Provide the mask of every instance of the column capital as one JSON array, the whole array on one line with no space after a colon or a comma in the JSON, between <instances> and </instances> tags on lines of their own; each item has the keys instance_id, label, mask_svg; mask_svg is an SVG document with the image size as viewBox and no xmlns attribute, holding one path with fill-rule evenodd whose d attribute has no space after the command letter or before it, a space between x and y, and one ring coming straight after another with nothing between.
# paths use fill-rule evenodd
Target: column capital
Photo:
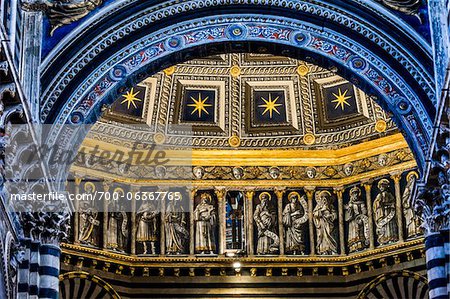
<instances>
[{"instance_id":1,"label":"column capital","mask_svg":"<svg viewBox=\"0 0 450 299\"><path fill-rule=\"evenodd\" d=\"M102 182L103 187L105 192L108 192L111 186L114 182L114 180L108 179L104 179Z\"/></svg>"},{"instance_id":2,"label":"column capital","mask_svg":"<svg viewBox=\"0 0 450 299\"><path fill-rule=\"evenodd\" d=\"M342 187L337 187L333 188L334 193L339 197L337 198L342 198L344 190L345 190L344 187L340 186Z\"/></svg>"},{"instance_id":3,"label":"column capital","mask_svg":"<svg viewBox=\"0 0 450 299\"><path fill-rule=\"evenodd\" d=\"M253 199L254 193L255 195L255 190L245 190L244 193L246 198L249 199Z\"/></svg>"},{"instance_id":4,"label":"column capital","mask_svg":"<svg viewBox=\"0 0 450 299\"><path fill-rule=\"evenodd\" d=\"M216 195L219 200L223 199L224 195L225 197L226 191L227 191L225 187L216 187L215 186L214 191Z\"/></svg>"},{"instance_id":5,"label":"column capital","mask_svg":"<svg viewBox=\"0 0 450 299\"><path fill-rule=\"evenodd\" d=\"M373 181L374 180L363 180L365 181L361 181L361 185L365 188L366 192L370 191L372 187Z\"/></svg>"},{"instance_id":6,"label":"column capital","mask_svg":"<svg viewBox=\"0 0 450 299\"><path fill-rule=\"evenodd\" d=\"M282 198L284 194L286 191L286 189L284 188L276 188L275 187L274 192L278 199Z\"/></svg>"},{"instance_id":7,"label":"column capital","mask_svg":"<svg viewBox=\"0 0 450 299\"><path fill-rule=\"evenodd\" d=\"M43 12L47 12L51 3L49 1L39 0L21 0L20 3L23 10L29 12L39 12L39 11Z\"/></svg>"},{"instance_id":8,"label":"column capital","mask_svg":"<svg viewBox=\"0 0 450 299\"><path fill-rule=\"evenodd\" d=\"M198 190L198 188L194 188L190 190L191 196L193 198L194 198Z\"/></svg>"},{"instance_id":9,"label":"column capital","mask_svg":"<svg viewBox=\"0 0 450 299\"><path fill-rule=\"evenodd\" d=\"M141 186L131 185L130 188L130 192L136 193L134 192L139 192L141 188L139 187Z\"/></svg>"},{"instance_id":10,"label":"column capital","mask_svg":"<svg viewBox=\"0 0 450 299\"><path fill-rule=\"evenodd\" d=\"M79 187L83 179L83 176L76 173L75 174L74 181L76 186Z\"/></svg>"},{"instance_id":11,"label":"column capital","mask_svg":"<svg viewBox=\"0 0 450 299\"><path fill-rule=\"evenodd\" d=\"M32 211L30 212L24 212L20 213L20 219L24 232L25 236L30 238L35 241L39 241L43 244L49 244L58 245L59 243L67 238L70 225L70 214L68 211L56 212L38 212Z\"/></svg>"},{"instance_id":12,"label":"column capital","mask_svg":"<svg viewBox=\"0 0 450 299\"><path fill-rule=\"evenodd\" d=\"M308 199L312 199L313 196L316 189L316 187L314 186L305 186L304 189L305 192L308 198Z\"/></svg>"},{"instance_id":13,"label":"column capital","mask_svg":"<svg viewBox=\"0 0 450 299\"><path fill-rule=\"evenodd\" d=\"M402 173L400 172L392 172L394 173L390 173L390 176L392 180L396 183L400 182Z\"/></svg>"}]
</instances>

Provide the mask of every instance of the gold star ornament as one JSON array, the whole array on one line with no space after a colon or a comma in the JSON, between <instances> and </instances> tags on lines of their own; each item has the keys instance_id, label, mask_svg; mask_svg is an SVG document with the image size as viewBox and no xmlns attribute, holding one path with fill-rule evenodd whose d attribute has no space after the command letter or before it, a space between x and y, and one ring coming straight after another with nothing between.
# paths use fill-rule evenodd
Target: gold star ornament
<instances>
[{"instance_id":1,"label":"gold star ornament","mask_svg":"<svg viewBox=\"0 0 450 299\"><path fill-rule=\"evenodd\" d=\"M135 97L139 94L140 91L138 91L134 93L134 88L131 88L131 90L122 96L125 98L121 103L122 104L126 103L127 105L127 109L129 110L131 105L135 106L133 107L136 108L137 108L137 106L135 102L141 102L142 100Z\"/></svg>"},{"instance_id":2,"label":"gold star ornament","mask_svg":"<svg viewBox=\"0 0 450 299\"><path fill-rule=\"evenodd\" d=\"M262 97L261 98L264 102L265 103L257 106L265 109L262 113L263 116L266 112L269 112L269 117L271 118L273 117L273 113L274 111L280 115L280 113L277 108L278 107L283 105L281 104L275 103L278 101L279 97L279 96L272 100L272 96L271 93L269 93L268 100Z\"/></svg>"},{"instance_id":3,"label":"gold star ornament","mask_svg":"<svg viewBox=\"0 0 450 299\"><path fill-rule=\"evenodd\" d=\"M206 114L210 114L209 113L206 108L206 107L210 107L212 106L211 104L207 104L205 103L208 99L208 97L206 97L203 99L202 100L201 93L199 93L198 98L198 99L193 98L195 97L190 97L193 102L192 104L188 104L187 106L192 107L194 107L193 112L192 110L191 115L195 113L197 110L198 114L198 118L201 118L202 116L202 112L205 112Z\"/></svg>"},{"instance_id":4,"label":"gold star ornament","mask_svg":"<svg viewBox=\"0 0 450 299\"><path fill-rule=\"evenodd\" d=\"M345 90L343 94L340 88L338 90L338 94L337 96L334 92L333 95L335 98L332 102L332 103L336 103L335 109L337 109L340 105L342 111L346 109L344 105L352 106L346 101L352 97L350 96L346 96L348 89Z\"/></svg>"}]
</instances>

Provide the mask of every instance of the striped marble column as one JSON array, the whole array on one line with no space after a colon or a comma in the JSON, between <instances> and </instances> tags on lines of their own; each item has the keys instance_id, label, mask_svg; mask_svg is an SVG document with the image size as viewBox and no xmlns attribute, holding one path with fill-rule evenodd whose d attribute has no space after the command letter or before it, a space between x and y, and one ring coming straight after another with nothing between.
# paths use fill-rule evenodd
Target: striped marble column
<instances>
[{"instance_id":1,"label":"striped marble column","mask_svg":"<svg viewBox=\"0 0 450 299\"><path fill-rule=\"evenodd\" d=\"M445 230L441 230L441 235L443 239L444 244L445 262L446 275L447 283L447 295L449 299L450 297L450 229L443 229Z\"/></svg>"},{"instance_id":2,"label":"striped marble column","mask_svg":"<svg viewBox=\"0 0 450 299\"><path fill-rule=\"evenodd\" d=\"M425 240L425 244L427 267L427 272L429 287L429 299L448 299L447 288L447 276L445 268L445 260L444 241L440 233L432 233L427 236Z\"/></svg>"},{"instance_id":3,"label":"striped marble column","mask_svg":"<svg viewBox=\"0 0 450 299\"><path fill-rule=\"evenodd\" d=\"M21 245L25 247L25 252L24 261L19 265L18 276L18 298L21 299L25 299L29 298L29 284L30 262L30 256L31 240L29 239L23 239L20 241Z\"/></svg>"},{"instance_id":4,"label":"striped marble column","mask_svg":"<svg viewBox=\"0 0 450 299\"><path fill-rule=\"evenodd\" d=\"M39 298L47 298L58 299L59 283L60 258L61 252L59 246L51 244L45 244L40 246L40 259L39 272L40 276L39 287Z\"/></svg>"},{"instance_id":5,"label":"striped marble column","mask_svg":"<svg viewBox=\"0 0 450 299\"><path fill-rule=\"evenodd\" d=\"M40 278L39 271L40 255L39 250L40 246L40 242L38 241L32 240L30 244L30 255L29 282L29 298L34 299L40 298L39 297L39 284Z\"/></svg>"}]
</instances>

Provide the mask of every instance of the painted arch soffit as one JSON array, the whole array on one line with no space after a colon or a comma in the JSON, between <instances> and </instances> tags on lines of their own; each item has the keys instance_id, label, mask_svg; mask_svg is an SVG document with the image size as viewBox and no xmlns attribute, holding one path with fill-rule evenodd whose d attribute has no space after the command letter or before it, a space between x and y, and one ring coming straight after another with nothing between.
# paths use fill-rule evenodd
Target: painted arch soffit
<instances>
[{"instance_id":1,"label":"painted arch soffit","mask_svg":"<svg viewBox=\"0 0 450 299\"><path fill-rule=\"evenodd\" d=\"M347 75L353 82L367 85L365 89L380 94L380 101L383 106L394 113L400 128L404 129L416 155L422 160L427 151L431 129L430 104L424 103L412 87L386 63L361 45L336 32L329 31L325 32L316 27L298 23L280 17L265 18L255 16L245 18L233 17L207 18L194 22L180 23L126 46L107 59L69 94L68 100L55 111L53 107L63 93L70 89L70 78L74 78L84 65L89 63L89 57L95 57L94 52L87 53L80 63L70 68L63 76L68 76L65 80L60 76L55 76L55 82L44 91L46 102L42 103L42 121L48 121L48 115L57 115L54 121L57 126L67 123L80 123L96 119L100 114L98 110L100 103L110 103L124 86L131 86L142 80L142 70L151 68L152 63L184 50L215 43L238 42L262 42L287 46L293 46L324 58L340 66L342 72L346 72L353 75ZM412 67L410 72L430 99L434 99L433 88L429 85L432 80L428 80L426 72L419 72L424 69L416 61L412 63L406 59L403 63ZM55 141L58 135L54 134L49 141ZM399 60L402 55L397 54Z\"/></svg>"},{"instance_id":2,"label":"painted arch soffit","mask_svg":"<svg viewBox=\"0 0 450 299\"><path fill-rule=\"evenodd\" d=\"M170 67L146 79L119 96L92 128L86 138L105 142L119 146L130 142L151 143L158 134L164 134L164 144L175 148L232 149L230 138L239 136L239 149L293 148L314 150L343 148L359 143L398 133L398 129L388 114L366 94L348 81L329 70L300 60L267 54L243 53L234 53L211 56L203 59L193 60ZM205 102L199 112L196 105L199 97ZM273 102L273 109L267 104Z\"/></svg>"}]
</instances>

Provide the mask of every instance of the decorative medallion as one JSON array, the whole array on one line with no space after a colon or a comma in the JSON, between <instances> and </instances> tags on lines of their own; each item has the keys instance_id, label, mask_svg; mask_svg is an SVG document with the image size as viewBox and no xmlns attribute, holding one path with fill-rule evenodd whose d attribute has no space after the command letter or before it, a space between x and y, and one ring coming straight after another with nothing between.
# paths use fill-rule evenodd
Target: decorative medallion
<instances>
[{"instance_id":1,"label":"decorative medallion","mask_svg":"<svg viewBox=\"0 0 450 299\"><path fill-rule=\"evenodd\" d=\"M230 68L230 74L231 76L236 78L237 77L241 74L241 70L239 66L235 65Z\"/></svg>"},{"instance_id":2,"label":"decorative medallion","mask_svg":"<svg viewBox=\"0 0 450 299\"><path fill-rule=\"evenodd\" d=\"M306 76L309 72L309 67L307 65L303 64L301 65L299 65L297 69L297 73L301 76Z\"/></svg>"},{"instance_id":3,"label":"decorative medallion","mask_svg":"<svg viewBox=\"0 0 450 299\"><path fill-rule=\"evenodd\" d=\"M164 69L164 73L168 76L170 76L175 73L176 69L176 67L175 66L171 66L171 67Z\"/></svg>"},{"instance_id":4,"label":"decorative medallion","mask_svg":"<svg viewBox=\"0 0 450 299\"><path fill-rule=\"evenodd\" d=\"M231 136L228 140L229 145L232 147L239 147L241 142L240 138L239 137L234 135L235 136Z\"/></svg>"},{"instance_id":5,"label":"decorative medallion","mask_svg":"<svg viewBox=\"0 0 450 299\"><path fill-rule=\"evenodd\" d=\"M153 137L154 142L159 145L164 143L166 139L165 135L163 133L159 132L157 133L155 133Z\"/></svg>"},{"instance_id":6,"label":"decorative medallion","mask_svg":"<svg viewBox=\"0 0 450 299\"><path fill-rule=\"evenodd\" d=\"M304 135L303 140L306 145L313 145L315 143L315 139L316 139L314 135L309 133Z\"/></svg>"},{"instance_id":7,"label":"decorative medallion","mask_svg":"<svg viewBox=\"0 0 450 299\"><path fill-rule=\"evenodd\" d=\"M387 124L386 121L382 120L377 120L376 124L375 125L375 130L380 133L385 132L387 128Z\"/></svg>"}]
</instances>

